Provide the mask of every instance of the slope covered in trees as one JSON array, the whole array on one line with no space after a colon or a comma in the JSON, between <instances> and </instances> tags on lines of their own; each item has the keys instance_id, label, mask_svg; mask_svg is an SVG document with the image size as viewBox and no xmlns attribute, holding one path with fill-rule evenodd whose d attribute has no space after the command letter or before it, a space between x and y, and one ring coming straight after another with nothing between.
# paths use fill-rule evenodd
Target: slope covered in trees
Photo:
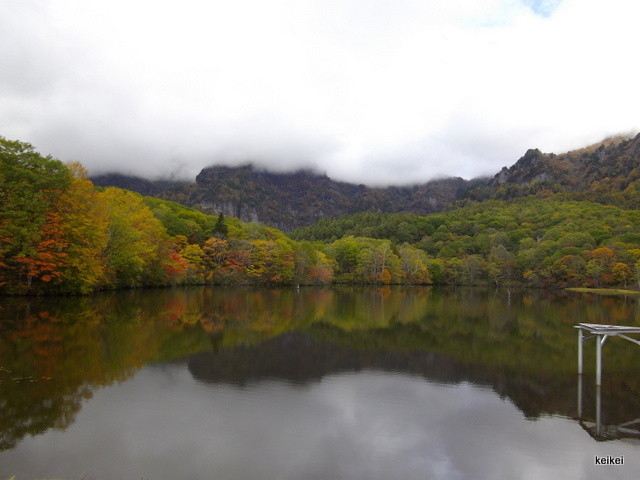
<instances>
[{"instance_id":1,"label":"slope covered in trees","mask_svg":"<svg viewBox=\"0 0 640 480\"><path fill-rule=\"evenodd\" d=\"M7 293L87 293L100 288L168 284L173 278L170 272L178 266L177 260L171 256L172 246L171 240L162 224L144 203L139 194L111 187L98 192L86 177L86 172L79 164L65 165L61 161L39 155L30 144L0 138L0 171L2 175L0 186L0 291Z\"/></svg>"},{"instance_id":2,"label":"slope covered in trees","mask_svg":"<svg viewBox=\"0 0 640 480\"><path fill-rule=\"evenodd\" d=\"M505 167L486 185L470 190L468 197L479 200L490 198L499 199L507 199L539 193L563 193L565 198L594 201L630 208L640 208L640 197L637 192L640 187L640 134L633 138L613 137L591 146L557 155L541 153L538 149L530 149L510 168Z\"/></svg>"},{"instance_id":3,"label":"slope covered in trees","mask_svg":"<svg viewBox=\"0 0 640 480\"><path fill-rule=\"evenodd\" d=\"M334 246L362 236L391 239L395 244L412 245L428 256L427 266L434 282L450 284L489 284L522 283L534 286L582 286L627 285L640 281L640 211L623 209L591 202L566 201L561 198L532 196L508 201L492 200L425 217L403 214L361 214L334 220L324 220L313 226L305 227L291 233L293 239L325 242Z\"/></svg>"},{"instance_id":4,"label":"slope covered in trees","mask_svg":"<svg viewBox=\"0 0 640 480\"><path fill-rule=\"evenodd\" d=\"M334 282L376 284L434 284L494 285L521 284L538 287L631 285L640 281L640 211L578 201L544 191L535 196L470 204L448 212L430 215L362 213L333 220L326 219L287 235L277 229L222 216L212 216L174 202L148 197L114 187L96 188L79 164L66 164L36 152L30 144L0 139L0 294L83 294L102 289L187 284L322 284Z\"/></svg>"},{"instance_id":5,"label":"slope covered in trees","mask_svg":"<svg viewBox=\"0 0 640 480\"><path fill-rule=\"evenodd\" d=\"M102 289L185 284L256 284L327 283L333 280L334 262L323 250L305 242L295 242L278 230L260 225L206 214L175 203L148 197L114 187L96 189L79 164L66 165L55 159L41 155L29 144L0 138L0 201L0 294L83 294ZM393 280L375 264L370 272L361 273L376 283L383 272L386 284ZM370 240L367 249L374 250L380 241Z\"/></svg>"}]
</instances>

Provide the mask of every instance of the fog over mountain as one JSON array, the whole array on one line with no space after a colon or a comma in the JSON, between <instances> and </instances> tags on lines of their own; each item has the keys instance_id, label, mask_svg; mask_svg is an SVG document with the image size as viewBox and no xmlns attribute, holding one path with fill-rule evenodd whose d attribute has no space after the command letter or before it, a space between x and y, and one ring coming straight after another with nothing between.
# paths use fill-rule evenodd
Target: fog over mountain
<instances>
[{"instance_id":1,"label":"fog over mountain","mask_svg":"<svg viewBox=\"0 0 640 480\"><path fill-rule=\"evenodd\" d=\"M233 2L189 0L177 1L26 0L0 3L0 135L33 143L38 150L68 161L79 160L94 174L113 170L149 177L172 175L193 180L203 166L253 164L276 172L308 167L338 180L374 185L418 183L444 176L472 177L493 174L532 148L559 153L598 141L608 135L640 129L635 60L640 3L623 0L437 0L240 0Z\"/></svg>"}]
</instances>

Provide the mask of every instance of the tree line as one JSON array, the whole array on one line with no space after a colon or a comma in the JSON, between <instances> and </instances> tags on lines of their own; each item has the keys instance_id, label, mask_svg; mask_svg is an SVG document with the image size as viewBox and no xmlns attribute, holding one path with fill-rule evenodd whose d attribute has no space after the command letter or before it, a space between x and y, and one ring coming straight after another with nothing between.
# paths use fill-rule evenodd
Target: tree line
<instances>
[{"instance_id":1,"label":"tree line","mask_svg":"<svg viewBox=\"0 0 640 480\"><path fill-rule=\"evenodd\" d=\"M277 229L206 214L176 203L148 197L114 187L96 188L88 178L86 170L79 164L66 164L49 156L43 156L27 143L0 138L0 292L6 294L84 294L103 289L190 284L325 284L333 281L337 263L325 246L293 240ZM347 275L340 271L343 280L390 283L399 281L396 256L390 242L368 239L357 245L357 269ZM422 253L416 249L403 253L405 264ZM405 279L420 279L414 272L423 266L411 265ZM352 262L339 254L340 261Z\"/></svg>"},{"instance_id":2,"label":"tree line","mask_svg":"<svg viewBox=\"0 0 640 480\"><path fill-rule=\"evenodd\" d=\"M380 238L389 238L397 244L410 245L426 254L426 264L433 282L440 284L473 285L487 284L491 285L520 284L537 287L598 286L640 286L640 211L585 201L575 201L544 194L509 200L493 200L470 204L447 212L424 217L407 214L364 213L335 220L326 219L314 225L296 230L290 235L298 240L319 241L334 245L348 238L363 235Z\"/></svg>"},{"instance_id":3,"label":"tree line","mask_svg":"<svg viewBox=\"0 0 640 480\"><path fill-rule=\"evenodd\" d=\"M474 203L443 213L428 216L364 213L319 222L286 235L277 229L205 213L173 202L147 197L115 187L95 188L80 164L66 164L49 156L41 156L30 144L0 138L0 294L86 294L101 289L192 284L313 284L346 283L385 284L525 285L537 287L640 285L640 212L588 202L572 201L544 194L509 200L496 200Z\"/></svg>"}]
</instances>

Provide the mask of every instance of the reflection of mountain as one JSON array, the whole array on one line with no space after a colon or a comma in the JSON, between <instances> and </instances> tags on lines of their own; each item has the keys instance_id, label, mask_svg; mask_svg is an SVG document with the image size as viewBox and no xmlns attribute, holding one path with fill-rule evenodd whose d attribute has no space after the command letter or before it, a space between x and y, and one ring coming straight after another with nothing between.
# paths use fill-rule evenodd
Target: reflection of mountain
<instances>
[{"instance_id":1,"label":"reflection of mountain","mask_svg":"<svg viewBox=\"0 0 640 480\"><path fill-rule=\"evenodd\" d=\"M366 370L402 373L421 376L428 381L451 384L466 382L491 388L502 398L509 398L523 413L528 418L536 418L546 414L558 414L570 417L576 417L576 376L563 373L556 374L547 372L539 375L457 361L445 354L427 351L402 352L398 351L358 349L317 340L313 333L290 332L255 346L241 346L213 352L203 352L191 356L188 361L189 372L199 381L213 383L226 383L241 386L268 379L281 379L297 385L303 385L321 380L325 375ZM605 395L607 399L603 408L611 424L619 418L629 418L640 411L640 404L635 396L631 395L623 378L610 376ZM586 385L582 405L587 419L595 409L595 397L593 389Z\"/></svg>"},{"instance_id":2,"label":"reflection of mountain","mask_svg":"<svg viewBox=\"0 0 640 480\"><path fill-rule=\"evenodd\" d=\"M464 369L444 355L424 351L407 353L402 352L354 350L333 344L320 342L308 335L294 331L266 341L256 346L248 347L242 346L217 352L202 352L189 357L189 368L194 377L201 381L228 383L242 386L252 382L270 378L283 379L292 383L301 385L316 381L329 374L343 372L355 372L363 370L377 370L406 373L424 376L428 379L445 383L456 383L468 379ZM478 383L487 383L485 378Z\"/></svg>"},{"instance_id":3,"label":"reflection of mountain","mask_svg":"<svg viewBox=\"0 0 640 480\"><path fill-rule=\"evenodd\" d=\"M129 379L143 365L192 355L189 367L197 379L241 385L265 378L279 378L302 386L332 373L371 370L417 375L434 382L454 383L467 382L491 388L501 396L510 399L529 419L551 413L576 416L575 358L576 354L575 319L626 323L638 313L638 303L618 298L594 298L552 292L478 289L437 289L413 287L358 288L352 287L287 289L195 288L114 291L83 298L4 299L0 309L4 321L0 322L0 450L12 447L25 436L71 425L86 398L96 389ZM613 347L614 340L604 348L603 423L616 425L640 416L640 379L637 375L638 346ZM585 420L594 413L593 350L587 348L584 403ZM194 355L213 346L217 353Z\"/></svg>"}]
</instances>

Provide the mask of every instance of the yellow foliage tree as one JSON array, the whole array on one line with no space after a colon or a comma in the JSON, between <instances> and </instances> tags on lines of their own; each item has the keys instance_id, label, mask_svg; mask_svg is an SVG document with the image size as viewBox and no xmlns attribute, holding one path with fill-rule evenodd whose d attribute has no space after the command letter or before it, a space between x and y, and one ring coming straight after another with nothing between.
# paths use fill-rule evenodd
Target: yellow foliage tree
<instances>
[{"instance_id":1,"label":"yellow foliage tree","mask_svg":"<svg viewBox=\"0 0 640 480\"><path fill-rule=\"evenodd\" d=\"M57 202L57 211L62 215L62 228L69 245L67 251L68 256L66 266L63 271L62 280L63 289L70 293L88 293L103 285L105 281L105 262L103 254L107 244L107 236L108 216L105 205L93 185L87 178L87 172L79 163L69 165L73 176L67 189L62 193Z\"/></svg>"},{"instance_id":2,"label":"yellow foliage tree","mask_svg":"<svg viewBox=\"0 0 640 480\"><path fill-rule=\"evenodd\" d=\"M144 203L141 196L132 192L113 187L109 187L98 195L105 204L109 213L109 220L107 230L107 243L105 252L107 265L107 273L110 286L135 286L150 284L162 283L158 276L162 275L162 256L168 257L170 253L168 237L165 228Z\"/></svg>"}]
</instances>

